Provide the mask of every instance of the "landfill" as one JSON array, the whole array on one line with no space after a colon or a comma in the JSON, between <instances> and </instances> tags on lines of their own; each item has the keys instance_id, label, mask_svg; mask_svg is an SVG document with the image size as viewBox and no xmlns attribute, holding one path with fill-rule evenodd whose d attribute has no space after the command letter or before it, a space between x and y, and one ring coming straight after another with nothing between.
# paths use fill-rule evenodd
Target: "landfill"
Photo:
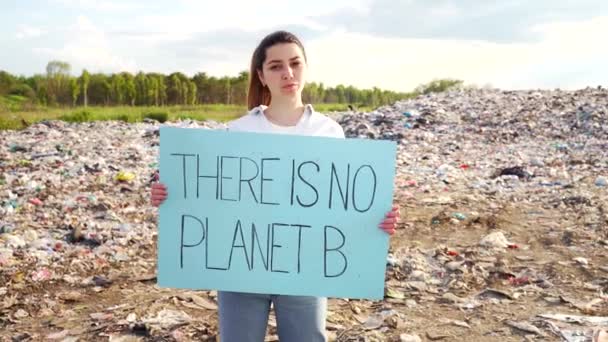
<instances>
[{"instance_id":1,"label":"landfill","mask_svg":"<svg viewBox=\"0 0 608 342\"><path fill-rule=\"evenodd\" d=\"M330 298L326 330L330 341L533 341L608 342L608 89L588 87L574 91L543 90L456 89L400 101L365 112L352 111L328 113L341 124L348 138L395 140L398 148L394 196L400 207L402 220L390 243L383 301ZM0 341L218 341L217 292L168 289L156 286L156 254L158 209L150 206L150 185L158 180L159 122L148 120L138 124L113 121L82 123L43 120L20 131L0 131ZM220 122L183 120L164 124L203 129L221 129L226 126ZM265 341L278 341L276 321L272 312Z\"/></svg>"}]
</instances>

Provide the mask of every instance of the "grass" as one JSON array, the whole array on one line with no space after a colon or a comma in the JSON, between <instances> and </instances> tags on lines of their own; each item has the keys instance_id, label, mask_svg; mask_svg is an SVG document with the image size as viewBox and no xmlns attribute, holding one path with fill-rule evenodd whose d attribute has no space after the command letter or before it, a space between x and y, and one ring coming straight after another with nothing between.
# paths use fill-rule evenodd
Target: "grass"
<instances>
[{"instance_id":1,"label":"grass","mask_svg":"<svg viewBox=\"0 0 608 342\"><path fill-rule=\"evenodd\" d=\"M142 121L144 117L163 118L173 121L180 119L209 120L224 122L237 118L247 111L247 107L240 105L210 104L187 106L168 106L160 107L152 106L146 107L124 106L114 106L110 107L96 106L67 108L39 106L31 105L25 98L18 96L0 96L0 130L13 129L23 129L29 124L35 123L44 120L61 120L71 122L85 122L96 121L119 120L132 123ZM346 111L348 104L328 104L321 103L313 105L316 111L327 113L334 111ZM367 111L371 108L358 107L359 110Z\"/></svg>"},{"instance_id":2,"label":"grass","mask_svg":"<svg viewBox=\"0 0 608 342\"><path fill-rule=\"evenodd\" d=\"M16 95L7 95L5 96L0 96L0 113L6 111L13 112L22 110L26 108L28 103L28 99L24 97Z\"/></svg>"},{"instance_id":3,"label":"grass","mask_svg":"<svg viewBox=\"0 0 608 342\"><path fill-rule=\"evenodd\" d=\"M319 112L326 113L334 111L347 111L348 109L348 104L324 103L320 103L316 104L313 104L314 109ZM369 106L355 105L356 109L360 111L368 112L373 110L373 108Z\"/></svg>"},{"instance_id":4,"label":"grass","mask_svg":"<svg viewBox=\"0 0 608 342\"><path fill-rule=\"evenodd\" d=\"M14 111L0 110L0 129L20 129L25 128L26 124L30 124L45 120L61 120L71 122L83 122L96 121L119 120L127 122L141 122L146 116L155 117L161 117L165 115L170 120L185 119L227 121L237 117L241 115L246 108L242 106L232 105L199 105L195 106L136 107L126 106L104 107L90 106L86 108L82 107L68 108L54 108L40 107L27 111Z\"/></svg>"}]
</instances>

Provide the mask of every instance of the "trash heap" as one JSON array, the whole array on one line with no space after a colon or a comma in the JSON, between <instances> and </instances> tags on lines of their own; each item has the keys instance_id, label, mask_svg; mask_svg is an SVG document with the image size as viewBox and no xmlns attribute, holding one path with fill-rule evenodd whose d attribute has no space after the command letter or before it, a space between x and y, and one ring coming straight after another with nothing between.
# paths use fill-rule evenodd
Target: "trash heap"
<instances>
[{"instance_id":1,"label":"trash heap","mask_svg":"<svg viewBox=\"0 0 608 342\"><path fill-rule=\"evenodd\" d=\"M588 87L577 91L546 90L506 91L491 89L468 89L426 95L384 106L368 113L332 113L350 138L387 139L398 142L394 200L400 204L403 221L392 240L387 262L385 299L381 301L330 299L327 323L330 340L347 341L519 341L523 340L608 341L608 90ZM169 290L156 287L157 210L149 205L150 183L158 179L158 122L151 121L135 124L111 121L76 124L45 120L20 131L0 131L0 341L77 341L218 340L216 291ZM179 121L168 125L214 129L225 127L219 122ZM271 316L266 341L277 341L276 320Z\"/></svg>"}]
</instances>

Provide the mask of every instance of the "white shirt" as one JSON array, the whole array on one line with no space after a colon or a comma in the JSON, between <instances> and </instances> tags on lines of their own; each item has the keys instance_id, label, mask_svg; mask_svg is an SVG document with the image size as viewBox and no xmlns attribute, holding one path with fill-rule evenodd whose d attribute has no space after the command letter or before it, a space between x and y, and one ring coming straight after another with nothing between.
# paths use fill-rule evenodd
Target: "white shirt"
<instances>
[{"instance_id":1,"label":"white shirt","mask_svg":"<svg viewBox=\"0 0 608 342\"><path fill-rule=\"evenodd\" d=\"M282 133L290 133L294 134L296 131L297 127L296 125L288 126L277 125L277 124L270 122L273 129L273 132Z\"/></svg>"},{"instance_id":2,"label":"white shirt","mask_svg":"<svg viewBox=\"0 0 608 342\"><path fill-rule=\"evenodd\" d=\"M297 124L293 126L282 126L274 124L267 119L264 113L267 106L261 105L252 109L245 115L228 123L228 131L242 131L262 133L292 134L296 135L319 136L340 138L344 138L344 132L342 128L336 121L321 113L316 112L311 104L307 104L303 114Z\"/></svg>"}]
</instances>

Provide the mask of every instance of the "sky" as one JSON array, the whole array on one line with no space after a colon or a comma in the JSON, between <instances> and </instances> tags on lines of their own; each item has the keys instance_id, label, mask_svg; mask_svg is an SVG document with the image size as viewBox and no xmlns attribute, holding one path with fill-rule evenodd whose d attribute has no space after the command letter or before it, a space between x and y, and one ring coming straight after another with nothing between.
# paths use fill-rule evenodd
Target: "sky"
<instances>
[{"instance_id":1,"label":"sky","mask_svg":"<svg viewBox=\"0 0 608 342\"><path fill-rule=\"evenodd\" d=\"M74 75L79 75L84 67L90 72L181 72L190 76L200 71L215 76L237 76L240 71L248 70L252 52L263 37L276 30L287 30L297 35L305 46L309 67L308 81L322 82L329 87L339 84L406 92L435 79L450 78L463 80L465 84L510 89L575 89L608 84L608 3L604 0L425 0L225 0L221 1L195 0L20 0L12 5L4 4L0 17L0 69L19 75L31 75L45 72L46 64L53 59L68 62Z\"/></svg>"}]
</instances>

